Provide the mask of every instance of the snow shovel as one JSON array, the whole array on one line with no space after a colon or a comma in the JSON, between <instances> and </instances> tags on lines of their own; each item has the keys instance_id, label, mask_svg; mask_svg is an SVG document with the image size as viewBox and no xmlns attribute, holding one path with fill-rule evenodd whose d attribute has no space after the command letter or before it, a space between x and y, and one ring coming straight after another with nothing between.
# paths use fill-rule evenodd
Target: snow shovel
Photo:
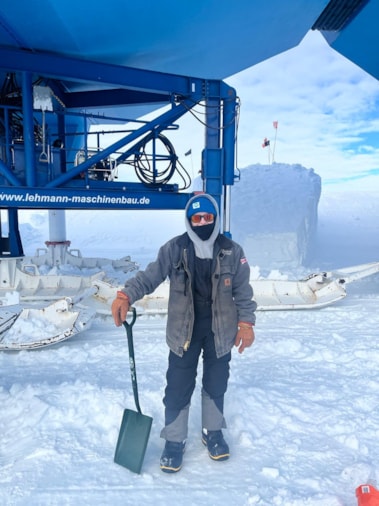
<instances>
[{"instance_id":1,"label":"snow shovel","mask_svg":"<svg viewBox=\"0 0 379 506\"><path fill-rule=\"evenodd\" d=\"M114 458L114 462L134 472L139 474L141 470L150 433L153 418L146 415L142 414L139 402L136 372L134 356L134 352L132 328L136 320L136 309L132 308L133 315L130 323L124 320L123 324L126 330L128 341L131 377L134 397L137 412L129 409L125 409L123 415Z\"/></svg>"}]
</instances>

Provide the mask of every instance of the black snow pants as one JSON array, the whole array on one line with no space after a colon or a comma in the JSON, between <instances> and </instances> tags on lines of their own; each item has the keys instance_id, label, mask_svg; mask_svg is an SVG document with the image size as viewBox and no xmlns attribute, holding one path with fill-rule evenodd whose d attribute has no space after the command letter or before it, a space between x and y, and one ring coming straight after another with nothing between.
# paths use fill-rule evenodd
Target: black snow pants
<instances>
[{"instance_id":1,"label":"black snow pants","mask_svg":"<svg viewBox=\"0 0 379 506\"><path fill-rule=\"evenodd\" d=\"M202 428L209 430L217 430L227 427L223 416L224 404L224 394L226 393L229 376L229 364L231 357L231 352L218 359L215 350L214 335L211 329L212 319L212 310L210 302L196 303L195 310L195 321L190 346L181 358L170 351L168 368L166 377L167 381L163 402L165 407L165 426L161 433L161 437L170 441L180 442L186 440L188 433L188 421L191 398L195 388L199 358L202 351L203 365L202 388Z\"/></svg>"}]
</instances>

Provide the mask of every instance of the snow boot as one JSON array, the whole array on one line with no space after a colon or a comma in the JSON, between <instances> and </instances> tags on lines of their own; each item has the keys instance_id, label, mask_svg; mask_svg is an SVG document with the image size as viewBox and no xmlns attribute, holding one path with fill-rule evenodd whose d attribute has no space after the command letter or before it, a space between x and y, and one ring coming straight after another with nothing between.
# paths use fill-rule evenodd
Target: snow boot
<instances>
[{"instance_id":1,"label":"snow boot","mask_svg":"<svg viewBox=\"0 0 379 506\"><path fill-rule=\"evenodd\" d=\"M163 472L170 473L174 473L179 471L182 467L183 455L185 448L185 442L176 442L166 441L164 450L161 456L160 463L160 467Z\"/></svg>"},{"instance_id":2,"label":"snow boot","mask_svg":"<svg viewBox=\"0 0 379 506\"><path fill-rule=\"evenodd\" d=\"M228 459L230 455L228 445L224 439L223 435L221 430L211 431L203 429L202 434L202 443L207 447L210 458L217 461L223 461Z\"/></svg>"}]
</instances>

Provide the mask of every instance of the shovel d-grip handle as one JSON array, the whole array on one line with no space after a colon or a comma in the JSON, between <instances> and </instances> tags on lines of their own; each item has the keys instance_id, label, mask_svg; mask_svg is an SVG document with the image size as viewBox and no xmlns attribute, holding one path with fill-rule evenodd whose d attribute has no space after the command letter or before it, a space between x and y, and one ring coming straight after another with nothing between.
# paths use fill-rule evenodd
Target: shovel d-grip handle
<instances>
[{"instance_id":1,"label":"shovel d-grip handle","mask_svg":"<svg viewBox=\"0 0 379 506\"><path fill-rule=\"evenodd\" d=\"M126 319L123 323L123 324L127 331L129 327L133 327L137 317L137 313L135 307L131 307L129 311L127 312L132 312L132 316L130 321L128 322ZM127 317L128 319L128 314Z\"/></svg>"},{"instance_id":2,"label":"shovel d-grip handle","mask_svg":"<svg viewBox=\"0 0 379 506\"><path fill-rule=\"evenodd\" d=\"M138 412L142 414L139 401L136 370L134 354L134 349L132 329L137 317L136 309L133 307L131 308L132 314L131 320L128 322L125 320L123 324L126 330L128 340L129 358L130 371L132 384L135 403Z\"/></svg>"}]
</instances>

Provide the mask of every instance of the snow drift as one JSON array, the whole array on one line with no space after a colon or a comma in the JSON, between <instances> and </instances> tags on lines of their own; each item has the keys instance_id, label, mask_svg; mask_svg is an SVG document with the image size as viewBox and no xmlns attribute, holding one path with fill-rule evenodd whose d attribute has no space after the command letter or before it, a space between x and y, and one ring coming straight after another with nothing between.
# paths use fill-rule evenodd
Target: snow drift
<instances>
[{"instance_id":1,"label":"snow drift","mask_svg":"<svg viewBox=\"0 0 379 506\"><path fill-rule=\"evenodd\" d=\"M292 165L275 163L271 165L253 165L241 170L241 183L232 187L232 206L231 227L233 234L233 238L243 246L250 263L265 268L297 267L306 263L312 252L315 242L317 227L318 205L321 193L321 178L311 169L307 169L299 165Z\"/></svg>"}]
</instances>

